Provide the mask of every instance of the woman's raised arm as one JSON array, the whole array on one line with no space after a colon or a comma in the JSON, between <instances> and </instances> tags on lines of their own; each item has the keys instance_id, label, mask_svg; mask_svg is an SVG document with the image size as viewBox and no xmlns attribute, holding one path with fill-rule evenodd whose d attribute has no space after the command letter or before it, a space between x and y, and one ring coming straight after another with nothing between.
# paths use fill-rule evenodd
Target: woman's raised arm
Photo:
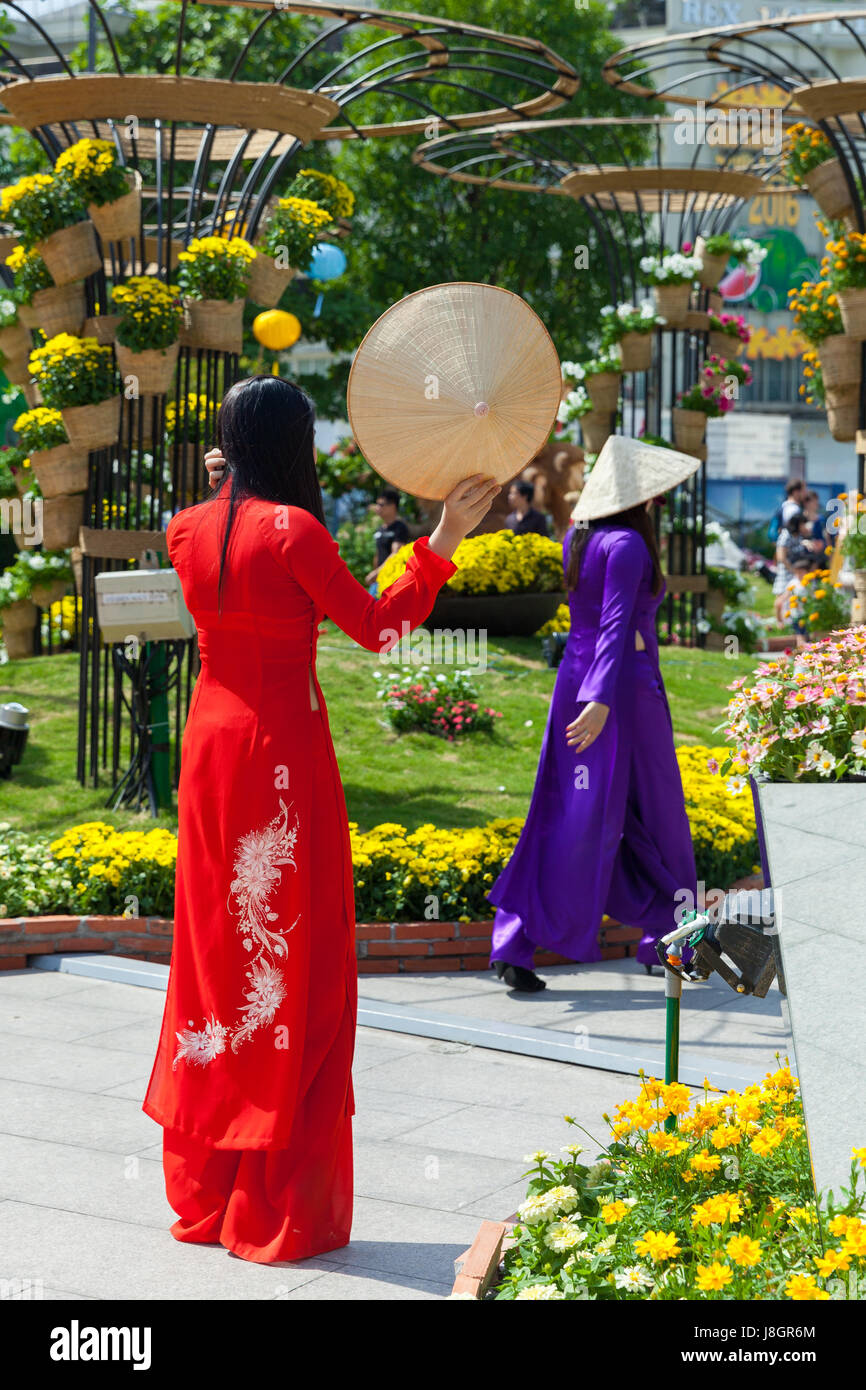
<instances>
[{"instance_id":1,"label":"woman's raised arm","mask_svg":"<svg viewBox=\"0 0 866 1390\"><path fill-rule=\"evenodd\" d=\"M421 624L428 617L440 588L457 569L450 559L461 539L478 525L500 489L500 485L479 475L462 482L446 499L441 521L429 540L425 537L416 541L405 572L377 601L350 573L327 529L307 511L274 503L271 515L263 511L260 525L274 528L269 545L278 551L298 584L303 587L320 609L353 639L370 651L388 651L404 633Z\"/></svg>"}]
</instances>

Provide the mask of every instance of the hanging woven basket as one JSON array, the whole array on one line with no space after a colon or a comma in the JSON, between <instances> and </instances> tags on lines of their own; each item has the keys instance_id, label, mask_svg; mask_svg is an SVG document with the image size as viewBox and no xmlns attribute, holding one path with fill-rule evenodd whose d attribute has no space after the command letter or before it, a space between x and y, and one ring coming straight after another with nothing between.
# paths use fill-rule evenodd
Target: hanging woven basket
<instances>
[{"instance_id":1,"label":"hanging woven basket","mask_svg":"<svg viewBox=\"0 0 866 1390\"><path fill-rule=\"evenodd\" d=\"M61 600L65 595L69 586L69 581L61 579L56 579L51 581L32 585L31 594L32 601L41 609L48 609L55 603Z\"/></svg>"},{"instance_id":2,"label":"hanging woven basket","mask_svg":"<svg viewBox=\"0 0 866 1390\"><path fill-rule=\"evenodd\" d=\"M843 219L854 216L850 192L842 165L838 159L831 159L822 163L805 176L803 183L826 217L833 219Z\"/></svg>"},{"instance_id":3,"label":"hanging woven basket","mask_svg":"<svg viewBox=\"0 0 866 1390\"><path fill-rule=\"evenodd\" d=\"M821 343L819 349L822 376L825 388L837 388L849 386L859 386L861 375L862 345L860 340L844 334L833 334Z\"/></svg>"},{"instance_id":4,"label":"hanging woven basket","mask_svg":"<svg viewBox=\"0 0 866 1390\"><path fill-rule=\"evenodd\" d=\"M32 349L30 330L20 320L0 330L0 351L8 362L27 359Z\"/></svg>"},{"instance_id":5,"label":"hanging woven basket","mask_svg":"<svg viewBox=\"0 0 866 1390\"><path fill-rule=\"evenodd\" d=\"M711 290L715 289L725 272L730 257L725 253L714 255L709 254L705 249L706 243L702 236L698 236L695 246L695 255L702 260L702 267L698 277L699 283L704 287Z\"/></svg>"},{"instance_id":6,"label":"hanging woven basket","mask_svg":"<svg viewBox=\"0 0 866 1390\"><path fill-rule=\"evenodd\" d=\"M745 348L745 344L737 335L729 334L718 331L710 331L708 339L708 350L711 355L716 354L726 360L730 360L740 356Z\"/></svg>"},{"instance_id":7,"label":"hanging woven basket","mask_svg":"<svg viewBox=\"0 0 866 1390\"><path fill-rule=\"evenodd\" d=\"M80 332L86 316L84 286L80 283L73 283L65 286L48 288L34 293L30 308L33 318L32 327L41 329L49 339L59 333L67 333L77 336Z\"/></svg>"},{"instance_id":8,"label":"hanging woven basket","mask_svg":"<svg viewBox=\"0 0 866 1390\"><path fill-rule=\"evenodd\" d=\"M86 318L82 331L82 337L94 337L100 345L113 345L116 339L116 332L120 319L120 314L105 314Z\"/></svg>"},{"instance_id":9,"label":"hanging woven basket","mask_svg":"<svg viewBox=\"0 0 866 1390\"><path fill-rule=\"evenodd\" d=\"M244 298L231 301L216 299L197 299L185 298L184 305L188 321L181 331L180 343L192 348L208 349L232 353L240 353L243 342L243 320Z\"/></svg>"},{"instance_id":10,"label":"hanging woven basket","mask_svg":"<svg viewBox=\"0 0 866 1390\"><path fill-rule=\"evenodd\" d=\"M84 520L84 503L82 493L71 495L63 495L44 500L42 506L42 542L45 550L63 550L77 544L79 540L79 532Z\"/></svg>"},{"instance_id":11,"label":"hanging woven basket","mask_svg":"<svg viewBox=\"0 0 866 1390\"><path fill-rule=\"evenodd\" d=\"M108 447L116 442L119 432L122 396L117 395L95 404L63 408L61 413L69 444L87 451Z\"/></svg>"},{"instance_id":12,"label":"hanging woven basket","mask_svg":"<svg viewBox=\"0 0 866 1390\"><path fill-rule=\"evenodd\" d=\"M248 295L251 302L263 308L271 308L276 307L286 289L297 273L295 269L290 267L286 268L277 266L273 258L260 249L250 265Z\"/></svg>"},{"instance_id":13,"label":"hanging woven basket","mask_svg":"<svg viewBox=\"0 0 866 1390\"><path fill-rule=\"evenodd\" d=\"M35 627L38 615L37 606L29 599L21 599L0 610L4 643L10 660L19 659L33 655L34 649Z\"/></svg>"},{"instance_id":14,"label":"hanging woven basket","mask_svg":"<svg viewBox=\"0 0 866 1390\"><path fill-rule=\"evenodd\" d=\"M858 384L825 389L825 400L828 424L832 437L839 442L854 442L859 423L859 408L860 388Z\"/></svg>"},{"instance_id":15,"label":"hanging woven basket","mask_svg":"<svg viewBox=\"0 0 866 1390\"><path fill-rule=\"evenodd\" d=\"M676 447L684 453L696 455L696 450L703 445L706 432L707 416L701 411L678 408L673 408L673 422L674 440Z\"/></svg>"},{"instance_id":16,"label":"hanging woven basket","mask_svg":"<svg viewBox=\"0 0 866 1390\"><path fill-rule=\"evenodd\" d=\"M22 386L30 384L29 354L15 359L7 355L2 365L2 370L10 384Z\"/></svg>"},{"instance_id":17,"label":"hanging woven basket","mask_svg":"<svg viewBox=\"0 0 866 1390\"><path fill-rule=\"evenodd\" d=\"M97 244L94 226L89 220L83 220L68 227L63 227L35 245L43 260L56 287L62 287L85 279L90 275L102 269L103 263Z\"/></svg>"},{"instance_id":18,"label":"hanging woven basket","mask_svg":"<svg viewBox=\"0 0 866 1390\"><path fill-rule=\"evenodd\" d=\"M850 288L837 290L837 296L845 333L848 337L860 340L866 340L866 288Z\"/></svg>"},{"instance_id":19,"label":"hanging woven basket","mask_svg":"<svg viewBox=\"0 0 866 1390\"><path fill-rule=\"evenodd\" d=\"M136 170L127 170L127 179L130 185L129 191L113 201L100 205L89 203L87 211L103 245L139 237L141 225L141 193L142 181L141 174Z\"/></svg>"},{"instance_id":20,"label":"hanging woven basket","mask_svg":"<svg viewBox=\"0 0 866 1390\"><path fill-rule=\"evenodd\" d=\"M152 349L135 352L117 341L115 345L115 352L121 377L125 385L129 377L134 378L137 396L151 396L162 395L170 391L173 381L181 343L177 342L164 349Z\"/></svg>"},{"instance_id":21,"label":"hanging woven basket","mask_svg":"<svg viewBox=\"0 0 866 1390\"><path fill-rule=\"evenodd\" d=\"M47 498L84 492L87 488L89 475L89 464L87 451L64 443L49 450L37 451L31 454L31 466L43 495Z\"/></svg>"},{"instance_id":22,"label":"hanging woven basket","mask_svg":"<svg viewBox=\"0 0 866 1390\"><path fill-rule=\"evenodd\" d=\"M688 312L691 295L691 284L657 284L652 287L657 313L665 319L667 327L676 327L682 323Z\"/></svg>"},{"instance_id":23,"label":"hanging woven basket","mask_svg":"<svg viewBox=\"0 0 866 1390\"><path fill-rule=\"evenodd\" d=\"M587 452L598 453L612 432L611 427L611 412L594 409L584 414L580 419L580 423L584 448Z\"/></svg>"},{"instance_id":24,"label":"hanging woven basket","mask_svg":"<svg viewBox=\"0 0 866 1390\"><path fill-rule=\"evenodd\" d=\"M650 370L652 365L653 339L652 333L631 332L626 334L620 339L621 359L623 372L637 372Z\"/></svg>"},{"instance_id":25,"label":"hanging woven basket","mask_svg":"<svg viewBox=\"0 0 866 1390\"><path fill-rule=\"evenodd\" d=\"M615 372L603 372L588 375L585 379L585 388L595 410L611 413L618 408L621 379L620 374Z\"/></svg>"},{"instance_id":26,"label":"hanging woven basket","mask_svg":"<svg viewBox=\"0 0 866 1390\"><path fill-rule=\"evenodd\" d=\"M26 470L22 468L15 470L14 475L18 495L23 498L32 487L34 482L34 477L32 467Z\"/></svg>"}]
</instances>

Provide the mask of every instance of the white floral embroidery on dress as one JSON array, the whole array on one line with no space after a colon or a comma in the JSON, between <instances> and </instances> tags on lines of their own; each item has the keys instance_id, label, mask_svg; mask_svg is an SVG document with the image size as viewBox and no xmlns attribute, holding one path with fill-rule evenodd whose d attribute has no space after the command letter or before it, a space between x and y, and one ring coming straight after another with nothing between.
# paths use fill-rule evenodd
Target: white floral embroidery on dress
<instances>
[{"instance_id":1,"label":"white floral embroidery on dress","mask_svg":"<svg viewBox=\"0 0 866 1390\"><path fill-rule=\"evenodd\" d=\"M255 953L246 972L247 987L242 991L246 1003L240 1007L241 1020L232 1028L225 1027L212 1016L199 1032L190 1020L189 1029L176 1033L179 1044L172 1069L182 1060L204 1067L224 1051L228 1038L233 1052L256 1031L272 1023L286 992L283 974L277 963L289 955L285 937L297 924L299 917L289 927L273 929L268 924L278 921L278 914L270 909L271 896L282 880L282 867L297 868L294 852L299 829L297 814L289 826L289 809L280 798L280 811L263 831L250 831L239 840L235 855L229 898L229 910L239 917L239 930L246 951Z\"/></svg>"}]
</instances>

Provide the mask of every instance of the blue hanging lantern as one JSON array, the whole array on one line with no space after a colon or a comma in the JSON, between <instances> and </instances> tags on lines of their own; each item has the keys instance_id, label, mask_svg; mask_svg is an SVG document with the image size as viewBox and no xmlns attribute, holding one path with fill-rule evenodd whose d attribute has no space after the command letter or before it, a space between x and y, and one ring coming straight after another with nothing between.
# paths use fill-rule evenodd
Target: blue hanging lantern
<instances>
[{"instance_id":1,"label":"blue hanging lantern","mask_svg":"<svg viewBox=\"0 0 866 1390\"><path fill-rule=\"evenodd\" d=\"M329 242L318 243L313 250L311 264L308 272L309 278L323 283L339 278L345 273L347 266L347 257L339 246ZM320 291L314 312L314 317L319 317L323 301L323 295Z\"/></svg>"}]
</instances>

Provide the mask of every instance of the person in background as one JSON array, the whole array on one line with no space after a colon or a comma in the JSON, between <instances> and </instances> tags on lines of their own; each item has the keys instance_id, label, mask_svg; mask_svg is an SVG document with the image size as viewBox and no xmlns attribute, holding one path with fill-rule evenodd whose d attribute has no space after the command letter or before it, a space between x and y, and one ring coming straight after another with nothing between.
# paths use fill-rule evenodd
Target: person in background
<instances>
[{"instance_id":1,"label":"person in background","mask_svg":"<svg viewBox=\"0 0 866 1390\"><path fill-rule=\"evenodd\" d=\"M411 540L407 523L399 516L400 493L392 487L384 487L373 504L380 523L374 537L376 548L376 567L369 572L365 580L372 593L376 593L378 589L377 579L380 571L387 559Z\"/></svg>"},{"instance_id":2,"label":"person in background","mask_svg":"<svg viewBox=\"0 0 866 1390\"><path fill-rule=\"evenodd\" d=\"M826 512L822 509L819 495L814 491L810 490L805 494L804 505L804 511L809 527L810 538L817 543L816 552L820 555L824 554L828 542L827 521Z\"/></svg>"},{"instance_id":3,"label":"person in background","mask_svg":"<svg viewBox=\"0 0 866 1390\"><path fill-rule=\"evenodd\" d=\"M546 537L549 535L547 519L543 513L532 506L534 498L534 485L526 481L516 480L511 484L508 494L508 503L512 509L507 518L506 525L516 534L535 533Z\"/></svg>"},{"instance_id":4,"label":"person in background","mask_svg":"<svg viewBox=\"0 0 866 1390\"><path fill-rule=\"evenodd\" d=\"M775 608L777 619L784 624L792 587L800 589L794 578L800 571L807 572L819 563L822 557L816 553L816 544L811 538L811 525L803 512L798 512L790 518L788 525L780 535L779 549L783 549L783 561L779 568L783 566L786 577L785 586L775 597Z\"/></svg>"},{"instance_id":5,"label":"person in background","mask_svg":"<svg viewBox=\"0 0 866 1390\"><path fill-rule=\"evenodd\" d=\"M808 492L805 480L801 478L791 478L786 486L786 496L779 510L780 530L786 527L791 517L797 512L803 510Z\"/></svg>"},{"instance_id":6,"label":"person in background","mask_svg":"<svg viewBox=\"0 0 866 1390\"><path fill-rule=\"evenodd\" d=\"M775 552L776 574L773 585L777 615L780 610L780 600L791 578L791 573L787 561L787 549L791 534L791 524L794 519L803 515L803 504L805 500L806 488L803 479L791 479L786 488L786 499L777 510L770 525L770 535L775 541Z\"/></svg>"},{"instance_id":7,"label":"person in background","mask_svg":"<svg viewBox=\"0 0 866 1390\"><path fill-rule=\"evenodd\" d=\"M803 547L802 553L792 559L791 576L782 595L777 600L777 615L782 624L790 627L800 638L807 635L806 625L803 619L803 611L799 604L800 597L805 593L804 578L813 568L813 561ZM792 603L796 606L790 612Z\"/></svg>"}]
</instances>

